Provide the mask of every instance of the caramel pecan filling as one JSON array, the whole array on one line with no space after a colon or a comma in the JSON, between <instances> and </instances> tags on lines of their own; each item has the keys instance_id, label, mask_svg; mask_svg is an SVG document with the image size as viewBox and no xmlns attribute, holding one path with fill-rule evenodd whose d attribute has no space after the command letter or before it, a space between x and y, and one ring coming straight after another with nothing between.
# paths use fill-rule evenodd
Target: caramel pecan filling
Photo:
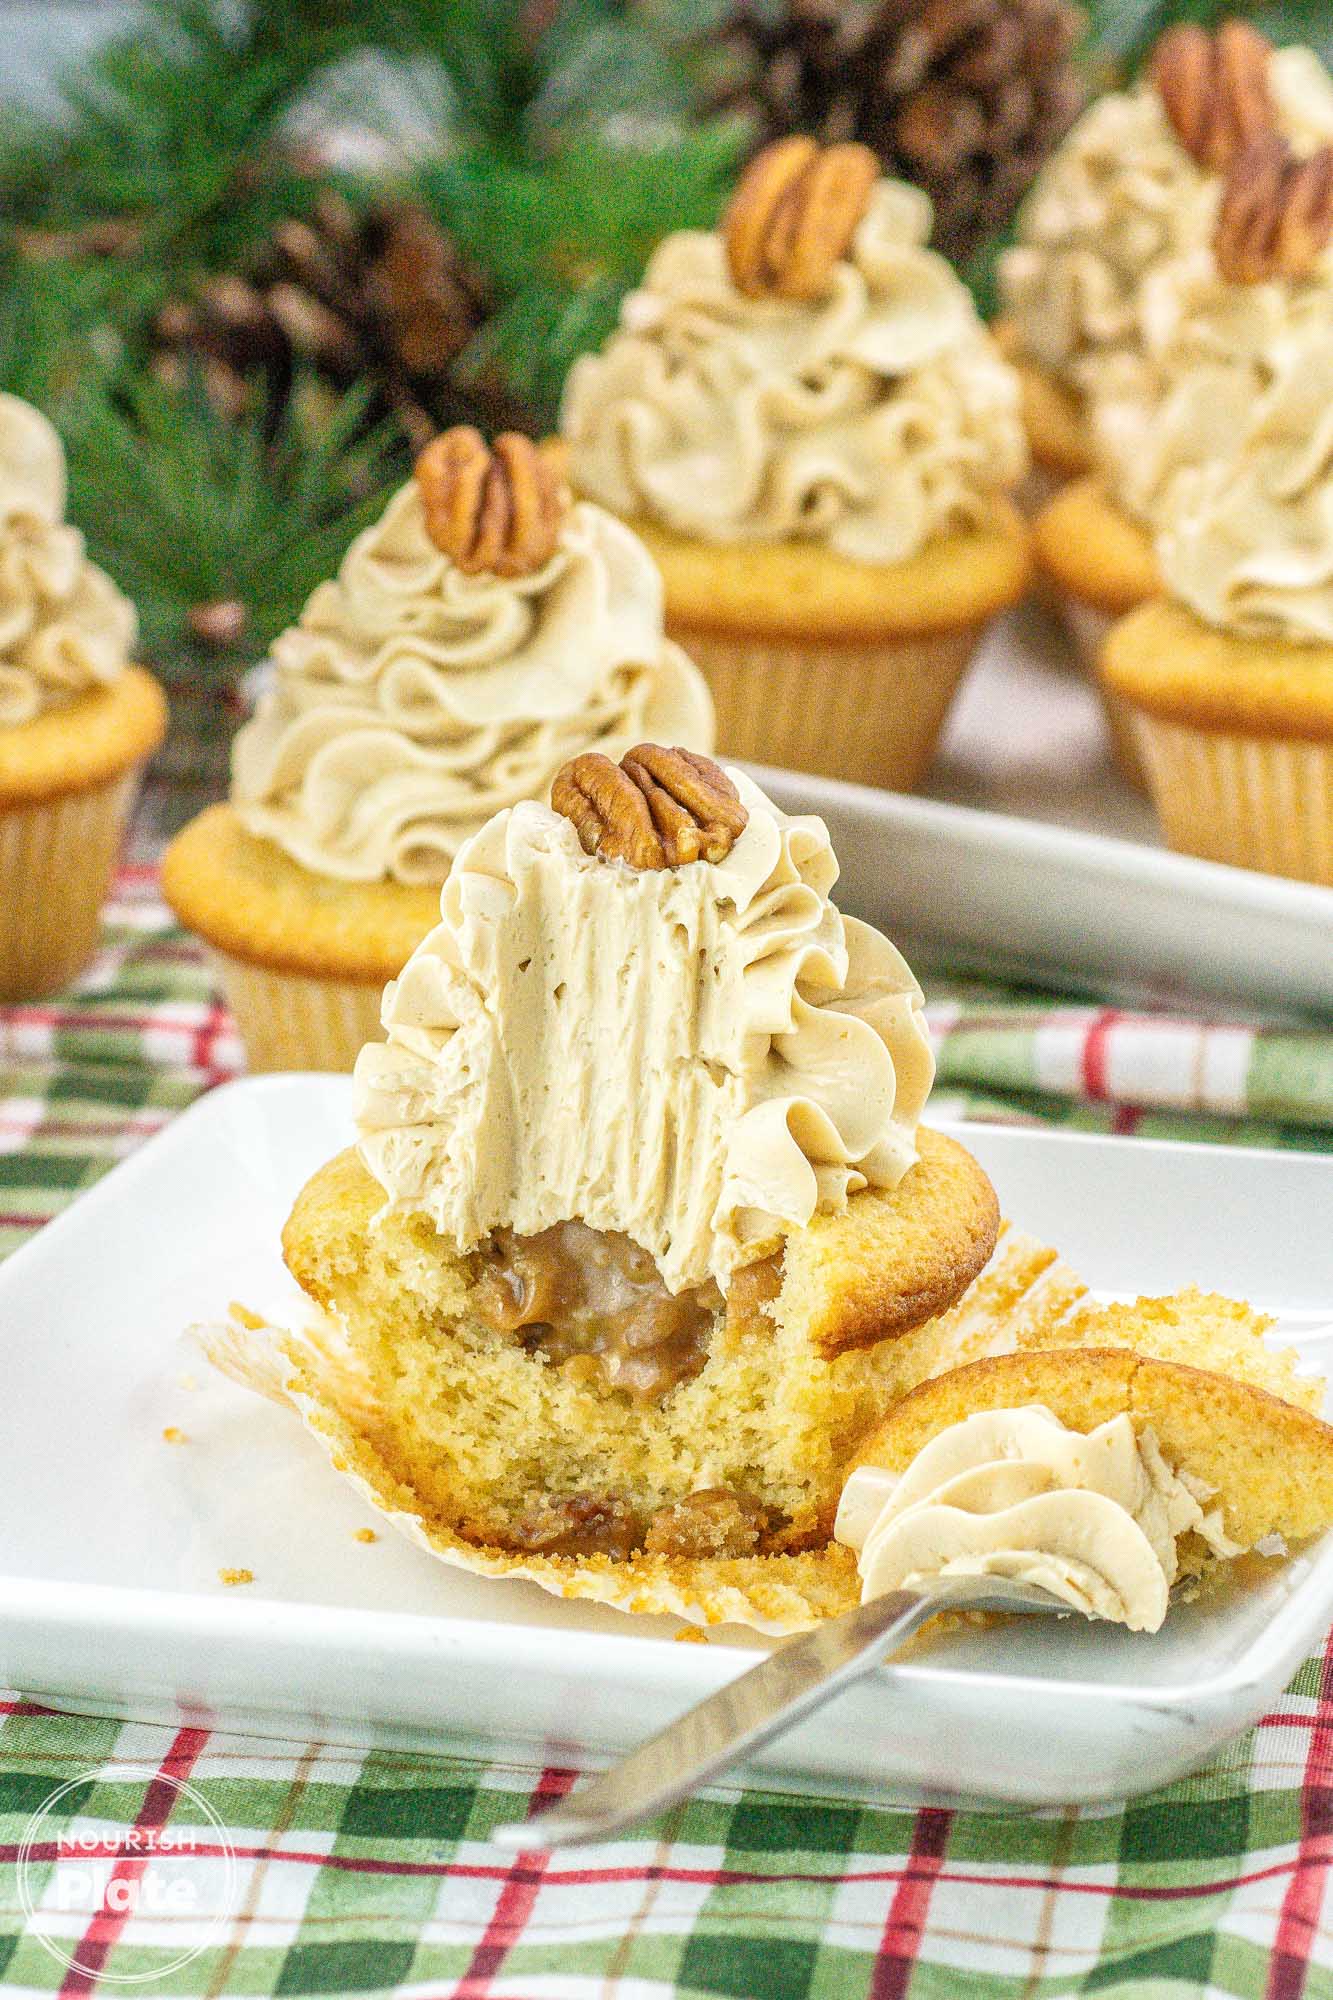
<instances>
[{"instance_id":1,"label":"caramel pecan filling","mask_svg":"<svg viewBox=\"0 0 1333 2000\"><path fill-rule=\"evenodd\" d=\"M706 1362L712 1325L724 1302L714 1284L673 1295L666 1289L653 1258L625 1235L600 1232L579 1221L567 1221L525 1239L505 1229L496 1233L485 1251L476 1302L482 1319L496 1332L518 1338L578 1381L624 1390L639 1402L654 1402L699 1373Z\"/></svg>"}]
</instances>

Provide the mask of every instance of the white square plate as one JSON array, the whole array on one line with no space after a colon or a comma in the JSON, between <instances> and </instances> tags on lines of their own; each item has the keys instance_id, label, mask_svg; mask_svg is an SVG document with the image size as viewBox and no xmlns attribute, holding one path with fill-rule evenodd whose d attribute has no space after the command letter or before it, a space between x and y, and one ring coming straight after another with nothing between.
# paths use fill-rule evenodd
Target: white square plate
<instances>
[{"instance_id":1,"label":"white square plate","mask_svg":"<svg viewBox=\"0 0 1333 2000\"><path fill-rule=\"evenodd\" d=\"M238 1298L276 1315L295 1303L278 1251L279 1229L300 1183L349 1137L349 1083L336 1077L278 1077L234 1083L203 1099L0 1268L0 1679L37 1695L141 1719L182 1712L209 1722L582 1763L622 1750L740 1670L762 1639L732 1628L706 1647L674 1644L674 1623L562 1603L523 1583L490 1582L448 1570L387 1530L370 1545L355 1538L371 1518L291 1418L215 1377L180 1340L181 1328ZM881 1671L767 1751L752 1778L825 1790L1027 1802L1080 1801L1131 1794L1186 1771L1272 1703L1333 1612L1333 1536L1290 1560L1172 1616L1150 1639L1071 1620L961 1635ZM1006 1212L1051 1242L1101 1291L1166 1290L1194 1280L1250 1298L1283 1318L1283 1332L1319 1359L1333 1312L1333 1159L973 1127L964 1135L997 1183ZM224 1588L220 1569L253 1570L250 1587Z\"/></svg>"}]
</instances>

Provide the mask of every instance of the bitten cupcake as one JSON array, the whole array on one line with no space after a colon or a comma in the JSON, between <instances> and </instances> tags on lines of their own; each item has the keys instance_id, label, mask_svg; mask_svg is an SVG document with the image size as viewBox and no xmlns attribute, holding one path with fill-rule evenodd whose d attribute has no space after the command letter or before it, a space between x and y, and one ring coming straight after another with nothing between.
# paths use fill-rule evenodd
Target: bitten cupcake
<instances>
[{"instance_id":1,"label":"bitten cupcake","mask_svg":"<svg viewBox=\"0 0 1333 2000\"><path fill-rule=\"evenodd\" d=\"M918 191L882 178L869 150L792 138L768 147L746 171L719 232L679 232L660 245L605 350L575 364L561 415L575 487L631 522L664 571L668 628L707 674L717 707L719 744L731 754L867 782L910 788L923 775L953 694L986 622L1023 593L1029 571L1026 532L1006 493L1026 469L1016 379L978 319L968 291L943 260L926 248L931 206Z\"/></svg>"},{"instance_id":2,"label":"bitten cupcake","mask_svg":"<svg viewBox=\"0 0 1333 2000\"><path fill-rule=\"evenodd\" d=\"M1097 466L1092 408L1107 390L1119 393L1145 369L1139 299L1151 273L1208 241L1216 212L1222 175L1238 150L1265 130L1277 130L1304 154L1333 137L1333 88L1319 59L1305 47L1274 52L1264 37L1244 22L1228 21L1213 35L1191 24L1172 29L1159 41L1146 74L1134 90L1104 95L1080 118L1040 174L1019 218L1017 243L1000 259L1001 337L1023 380L1024 409L1034 459L1049 492ZM1088 496L1065 524L1088 557L1090 592L1123 596L1139 563L1117 545L1111 557L1099 564L1100 522ZM1052 530L1048 545L1059 549L1062 538Z\"/></svg>"},{"instance_id":3,"label":"bitten cupcake","mask_svg":"<svg viewBox=\"0 0 1333 2000\"><path fill-rule=\"evenodd\" d=\"M100 914L142 768L166 731L166 702L152 677L128 660L138 632L133 606L85 556L83 537L64 521L66 484L63 450L55 431L38 411L14 396L0 394L0 1002L33 999L67 985L94 953Z\"/></svg>"},{"instance_id":4,"label":"bitten cupcake","mask_svg":"<svg viewBox=\"0 0 1333 2000\"><path fill-rule=\"evenodd\" d=\"M435 439L418 462L415 474L273 647L273 684L234 744L231 801L203 813L172 843L164 867L164 889L181 919L210 942L253 1069L350 1068L360 1046L377 1032L380 992L437 919L439 891L457 851L495 812L525 799L545 799L556 771L572 755L591 747L617 754L648 732L706 751L714 733L706 686L686 656L664 637L661 581L645 549L621 523L592 504L572 505L553 453L511 434L488 449L476 432L461 428Z\"/></svg>"}]
</instances>

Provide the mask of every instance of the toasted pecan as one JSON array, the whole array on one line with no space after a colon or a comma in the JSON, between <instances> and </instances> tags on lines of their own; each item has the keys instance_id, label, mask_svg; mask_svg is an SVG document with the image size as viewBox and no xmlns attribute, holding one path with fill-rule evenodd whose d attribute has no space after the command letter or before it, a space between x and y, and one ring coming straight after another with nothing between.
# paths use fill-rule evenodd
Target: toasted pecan
<instances>
[{"instance_id":1,"label":"toasted pecan","mask_svg":"<svg viewBox=\"0 0 1333 2000\"><path fill-rule=\"evenodd\" d=\"M734 194L722 226L730 270L738 289L747 295L814 300L824 295L834 266L845 255L881 170L877 156L867 147L853 143L822 147L806 136L796 134L765 147L748 166Z\"/></svg>"},{"instance_id":2,"label":"toasted pecan","mask_svg":"<svg viewBox=\"0 0 1333 2000\"><path fill-rule=\"evenodd\" d=\"M565 765L553 780L551 806L573 823L586 853L623 861L637 869L668 869L699 860L714 862L724 859L747 824L748 814L729 778L713 760L684 749L644 744L628 752L618 765L599 752L585 752Z\"/></svg>"},{"instance_id":3,"label":"toasted pecan","mask_svg":"<svg viewBox=\"0 0 1333 2000\"><path fill-rule=\"evenodd\" d=\"M1213 238L1214 255L1219 272L1229 283L1258 284L1272 279L1293 280L1306 276L1333 235L1333 146L1326 146L1305 160L1297 158L1283 139L1274 134L1256 142L1234 161L1224 187Z\"/></svg>"},{"instance_id":4,"label":"toasted pecan","mask_svg":"<svg viewBox=\"0 0 1333 2000\"><path fill-rule=\"evenodd\" d=\"M1272 47L1266 37L1243 20L1225 20L1213 34L1194 23L1181 23L1158 39L1149 73L1181 143L1200 166L1224 174L1236 157L1278 126L1268 75Z\"/></svg>"},{"instance_id":5,"label":"toasted pecan","mask_svg":"<svg viewBox=\"0 0 1333 2000\"><path fill-rule=\"evenodd\" d=\"M488 447L478 430L460 425L437 436L418 457L415 470L430 538L464 573L516 577L540 571L555 552L570 503L558 456L520 433L503 433Z\"/></svg>"}]
</instances>

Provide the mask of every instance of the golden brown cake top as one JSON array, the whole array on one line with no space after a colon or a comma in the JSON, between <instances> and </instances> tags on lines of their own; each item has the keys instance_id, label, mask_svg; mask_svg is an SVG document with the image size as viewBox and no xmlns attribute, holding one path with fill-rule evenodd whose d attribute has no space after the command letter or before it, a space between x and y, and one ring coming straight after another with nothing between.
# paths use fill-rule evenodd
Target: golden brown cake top
<instances>
[{"instance_id":1,"label":"golden brown cake top","mask_svg":"<svg viewBox=\"0 0 1333 2000\"><path fill-rule=\"evenodd\" d=\"M83 535L65 522L66 482L64 454L57 434L42 413L15 396L0 393L0 728L22 724L112 681L125 669L138 632L134 608L100 569L85 559Z\"/></svg>"},{"instance_id":2,"label":"golden brown cake top","mask_svg":"<svg viewBox=\"0 0 1333 2000\"><path fill-rule=\"evenodd\" d=\"M823 147L798 136L770 146L749 166L719 231L679 231L660 244L603 352L580 358L567 381L561 423L575 488L619 512L709 545L817 544L857 564L895 564L994 515L996 498L1019 480L1027 464L1017 379L983 326L965 284L928 245L932 209L921 191L877 176L873 155L860 145Z\"/></svg>"},{"instance_id":3,"label":"golden brown cake top","mask_svg":"<svg viewBox=\"0 0 1333 2000\"><path fill-rule=\"evenodd\" d=\"M459 853L441 898L442 919L385 995L386 1043L368 1045L356 1065L361 1154L393 1202L425 1213L455 1249L470 1249L501 1227L529 1237L570 1218L631 1238L655 1258L671 1291L728 1277L820 1214L837 1213L859 1187L894 1187L916 1158L915 1129L934 1071L916 981L887 938L839 912L830 898L838 867L822 821L782 813L743 773L645 744L618 766L573 765L559 787L560 812L527 802L499 814Z\"/></svg>"}]
</instances>

